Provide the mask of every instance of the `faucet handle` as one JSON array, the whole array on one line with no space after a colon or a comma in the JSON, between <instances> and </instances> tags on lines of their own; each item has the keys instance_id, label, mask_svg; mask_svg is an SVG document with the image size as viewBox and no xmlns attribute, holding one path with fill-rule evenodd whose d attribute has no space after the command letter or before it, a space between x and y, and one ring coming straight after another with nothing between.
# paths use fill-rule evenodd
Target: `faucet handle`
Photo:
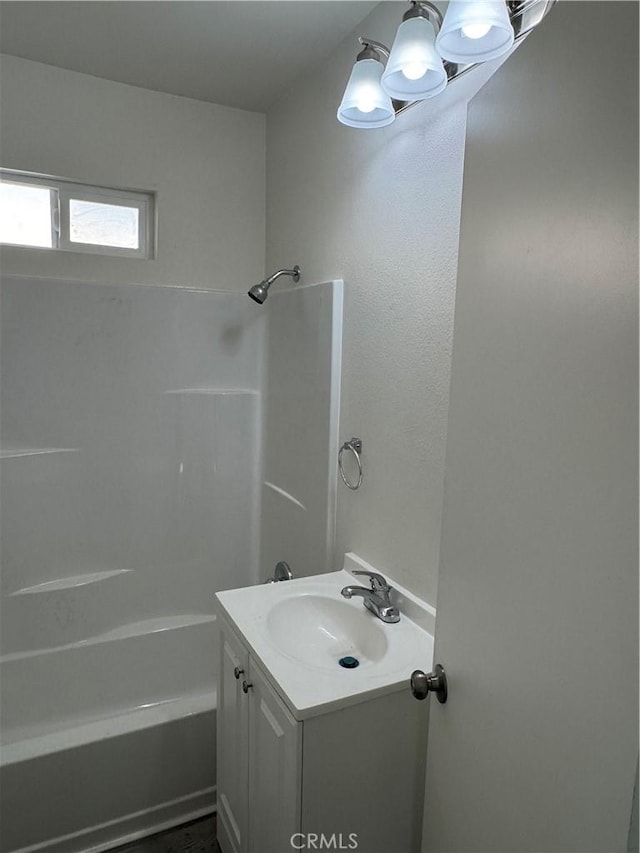
<instances>
[{"instance_id":1,"label":"faucet handle","mask_svg":"<svg viewBox=\"0 0 640 853\"><path fill-rule=\"evenodd\" d=\"M355 570L352 572L354 575L369 576L372 591L379 593L384 592L388 593L391 588L385 578L381 574L365 570Z\"/></svg>"}]
</instances>

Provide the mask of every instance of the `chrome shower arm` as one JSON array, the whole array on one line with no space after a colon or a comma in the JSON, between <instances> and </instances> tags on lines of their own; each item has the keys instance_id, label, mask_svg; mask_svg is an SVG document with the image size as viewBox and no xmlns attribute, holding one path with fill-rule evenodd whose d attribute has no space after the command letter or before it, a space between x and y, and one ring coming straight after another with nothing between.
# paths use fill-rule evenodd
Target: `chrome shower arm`
<instances>
[{"instance_id":1,"label":"chrome shower arm","mask_svg":"<svg viewBox=\"0 0 640 853\"><path fill-rule=\"evenodd\" d=\"M263 284L267 285L271 285L278 277L285 275L291 276L295 282L298 282L300 277L300 269L297 265L291 270L287 269L283 269L276 272L263 281Z\"/></svg>"}]
</instances>

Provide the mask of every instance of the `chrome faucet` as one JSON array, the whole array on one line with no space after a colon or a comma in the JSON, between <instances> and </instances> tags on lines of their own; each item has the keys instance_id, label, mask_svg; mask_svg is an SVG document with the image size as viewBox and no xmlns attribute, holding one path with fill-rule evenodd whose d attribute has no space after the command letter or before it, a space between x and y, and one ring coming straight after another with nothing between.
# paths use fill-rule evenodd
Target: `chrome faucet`
<instances>
[{"instance_id":1,"label":"chrome faucet","mask_svg":"<svg viewBox=\"0 0 640 853\"><path fill-rule=\"evenodd\" d=\"M274 571L274 575L266 580L264 584L269 584L283 581L292 580L294 577L293 573L289 565L284 561L279 561L276 565Z\"/></svg>"},{"instance_id":2,"label":"chrome faucet","mask_svg":"<svg viewBox=\"0 0 640 853\"><path fill-rule=\"evenodd\" d=\"M382 621L388 623L395 623L400 621L400 614L398 609L390 600L391 587L383 576L377 573L362 570L353 572L354 575L361 575L368 576L370 580L370 588L355 586L346 586L341 591L342 596L349 599L355 596L361 596L365 607Z\"/></svg>"}]
</instances>

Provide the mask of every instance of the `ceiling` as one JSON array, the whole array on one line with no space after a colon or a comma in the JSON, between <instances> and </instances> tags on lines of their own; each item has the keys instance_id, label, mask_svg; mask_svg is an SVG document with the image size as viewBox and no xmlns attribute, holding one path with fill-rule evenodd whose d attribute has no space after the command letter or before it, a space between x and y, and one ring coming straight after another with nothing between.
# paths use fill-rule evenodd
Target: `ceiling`
<instances>
[{"instance_id":1,"label":"ceiling","mask_svg":"<svg viewBox=\"0 0 640 853\"><path fill-rule=\"evenodd\" d=\"M218 0L170 0L166 2L127 0L64 2L18 2L7 0L0 3L0 50L8 54L128 84L245 109L265 112L295 78L320 65L339 43L378 3L364 0Z\"/></svg>"}]
</instances>

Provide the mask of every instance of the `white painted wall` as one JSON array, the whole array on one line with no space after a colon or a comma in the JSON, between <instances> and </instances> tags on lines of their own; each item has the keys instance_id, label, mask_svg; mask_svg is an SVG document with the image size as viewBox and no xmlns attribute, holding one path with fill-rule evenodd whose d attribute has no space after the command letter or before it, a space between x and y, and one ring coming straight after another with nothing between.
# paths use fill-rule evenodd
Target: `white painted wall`
<instances>
[{"instance_id":1,"label":"white painted wall","mask_svg":"<svg viewBox=\"0 0 640 853\"><path fill-rule=\"evenodd\" d=\"M364 443L365 480L361 491L352 493L339 483L336 560L346 551L354 551L381 570L387 569L403 584L435 604L437 577L446 428L466 108L460 89L413 110L389 128L365 132L341 126L334 116L358 48L357 32L390 43L400 18L398 3L384 3L310 76L292 88L267 115L267 268L300 263L306 283L341 277L346 282L340 438L361 437Z\"/></svg>"},{"instance_id":2,"label":"white painted wall","mask_svg":"<svg viewBox=\"0 0 640 853\"><path fill-rule=\"evenodd\" d=\"M1 163L2 167L41 173L98 185L147 190L157 192L158 236L157 258L151 261L7 247L2 250L3 273L120 283L131 282L241 291L264 276L265 136L263 115L129 86L5 55L1 61L2 86Z\"/></svg>"}]
</instances>

